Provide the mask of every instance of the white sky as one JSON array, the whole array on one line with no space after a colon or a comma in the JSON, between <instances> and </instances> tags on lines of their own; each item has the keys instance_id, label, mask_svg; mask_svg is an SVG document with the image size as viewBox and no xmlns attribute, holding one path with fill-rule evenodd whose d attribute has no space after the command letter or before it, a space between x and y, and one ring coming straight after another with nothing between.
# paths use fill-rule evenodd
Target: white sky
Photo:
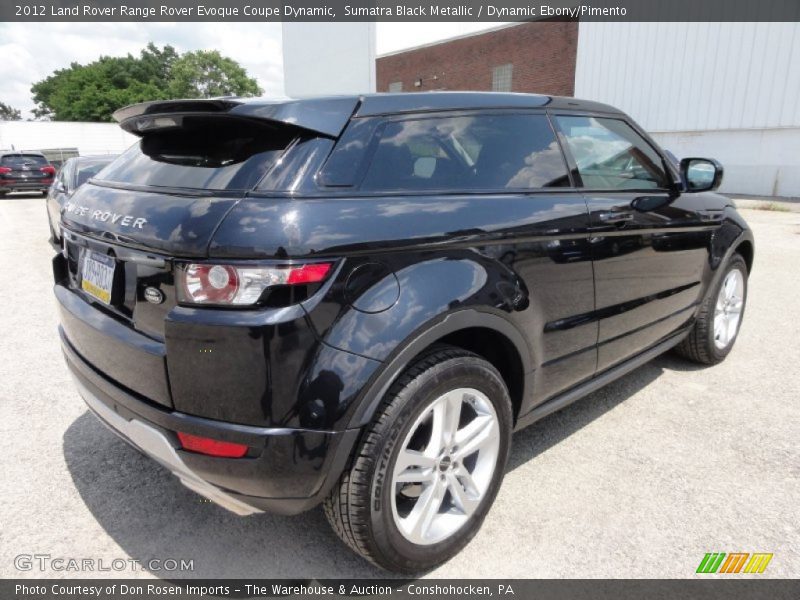
<instances>
[{"instance_id":1,"label":"white sky","mask_svg":"<svg viewBox=\"0 0 800 600\"><path fill-rule=\"evenodd\" d=\"M136 55L150 40L160 47L168 43L181 52L200 49L215 49L237 61L257 80L267 96L283 96L283 74L280 23L0 23L0 54L3 58L3 75L0 81L0 101L22 110L24 117L29 117L33 104L30 91L31 85L51 74L54 70L67 67L73 62L83 64L96 60L100 55L119 56L129 53ZM501 23L377 23L377 54L381 54L497 26Z\"/></svg>"}]
</instances>

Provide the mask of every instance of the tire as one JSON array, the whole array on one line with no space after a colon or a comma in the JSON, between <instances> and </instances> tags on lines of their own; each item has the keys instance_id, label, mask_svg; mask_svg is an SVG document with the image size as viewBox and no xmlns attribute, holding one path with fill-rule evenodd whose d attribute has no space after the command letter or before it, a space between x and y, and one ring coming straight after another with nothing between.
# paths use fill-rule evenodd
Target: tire
<instances>
[{"instance_id":1,"label":"tire","mask_svg":"<svg viewBox=\"0 0 800 600\"><path fill-rule=\"evenodd\" d=\"M513 421L509 394L501 376L491 364L474 354L457 348L440 346L411 365L392 386L365 430L348 466L324 503L325 513L334 530L345 543L375 565L394 572L412 574L429 570L457 554L476 534L495 498L503 478L508 455ZM441 423L449 422L446 414L456 429L444 427L442 431L459 430L455 436L437 436L441 444L434 443L434 417ZM402 465L397 462L402 453L403 458L418 457ZM424 506L439 506L438 511L423 511ZM442 455L435 448L453 446ZM430 519L413 519L416 514L429 515ZM399 484L394 478L397 474L408 481ZM426 465L403 467L424 460ZM480 435L480 450L473 450ZM481 431L471 439L468 433Z\"/></svg>"},{"instance_id":2,"label":"tire","mask_svg":"<svg viewBox=\"0 0 800 600\"><path fill-rule=\"evenodd\" d=\"M748 274L746 262L740 254L734 254L726 266L723 274L711 292L705 298L696 321L689 335L675 348L678 354L694 362L707 365L719 364L729 354L733 347L740 328L746 306ZM717 314L718 303L721 308L723 301L721 291L731 277L736 277L733 271L738 271L741 281L741 291L740 304L738 308L738 318L725 333L720 333L721 330L715 331L715 318ZM733 304L727 308L733 310Z\"/></svg>"}]
</instances>

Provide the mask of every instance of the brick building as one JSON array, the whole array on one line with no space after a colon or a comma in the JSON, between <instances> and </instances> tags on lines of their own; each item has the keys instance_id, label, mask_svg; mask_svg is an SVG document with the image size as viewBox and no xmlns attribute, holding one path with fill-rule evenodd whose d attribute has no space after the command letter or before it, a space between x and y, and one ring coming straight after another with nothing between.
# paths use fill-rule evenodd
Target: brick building
<instances>
[{"instance_id":1,"label":"brick building","mask_svg":"<svg viewBox=\"0 0 800 600\"><path fill-rule=\"evenodd\" d=\"M451 39L377 57L377 92L393 91L468 90L529 92L570 96L574 94L578 33L578 22L539 21L514 24L481 33Z\"/></svg>"}]
</instances>

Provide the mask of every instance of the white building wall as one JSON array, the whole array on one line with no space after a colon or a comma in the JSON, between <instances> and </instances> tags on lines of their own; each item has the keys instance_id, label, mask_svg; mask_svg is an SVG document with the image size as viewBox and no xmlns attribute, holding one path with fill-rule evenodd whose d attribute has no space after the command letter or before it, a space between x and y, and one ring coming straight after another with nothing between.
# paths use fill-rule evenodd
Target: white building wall
<instances>
[{"instance_id":1,"label":"white building wall","mask_svg":"<svg viewBox=\"0 0 800 600\"><path fill-rule=\"evenodd\" d=\"M290 97L299 97L319 95L372 93L376 88L375 43L376 36L375 23L357 22L344 23L284 22L282 27L285 94Z\"/></svg>"},{"instance_id":2,"label":"white building wall","mask_svg":"<svg viewBox=\"0 0 800 600\"><path fill-rule=\"evenodd\" d=\"M577 58L575 96L609 103L627 112L663 145L679 156L710 156L719 160L727 169L721 190L733 193L800 196L800 23L635 23L584 23L580 23Z\"/></svg>"},{"instance_id":3,"label":"white building wall","mask_svg":"<svg viewBox=\"0 0 800 600\"><path fill-rule=\"evenodd\" d=\"M30 150L77 147L81 155L119 154L133 144L138 138L124 131L116 123L96 123L45 121L0 121L0 149Z\"/></svg>"}]
</instances>

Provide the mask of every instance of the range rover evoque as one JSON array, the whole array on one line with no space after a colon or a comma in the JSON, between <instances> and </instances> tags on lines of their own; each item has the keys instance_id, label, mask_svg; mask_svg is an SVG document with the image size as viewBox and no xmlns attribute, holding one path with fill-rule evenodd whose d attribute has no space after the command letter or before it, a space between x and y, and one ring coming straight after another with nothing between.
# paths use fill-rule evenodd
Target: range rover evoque
<instances>
[{"instance_id":1,"label":"range rover evoque","mask_svg":"<svg viewBox=\"0 0 800 600\"><path fill-rule=\"evenodd\" d=\"M672 348L695 362L714 365L730 353L741 323L754 251L752 232L727 198L717 194L723 168L712 159L684 158L678 167L626 114L600 103L540 95L451 92L319 98L278 102L232 99L159 101L122 108L114 117L141 140L74 193L60 212L63 239L53 263L64 354L81 394L93 412L117 434L171 470L188 487L242 516L264 510L292 515L320 504L337 533L353 550L386 569L409 574L431 568L457 553L476 533L499 490L513 433Z\"/></svg>"}]
</instances>

